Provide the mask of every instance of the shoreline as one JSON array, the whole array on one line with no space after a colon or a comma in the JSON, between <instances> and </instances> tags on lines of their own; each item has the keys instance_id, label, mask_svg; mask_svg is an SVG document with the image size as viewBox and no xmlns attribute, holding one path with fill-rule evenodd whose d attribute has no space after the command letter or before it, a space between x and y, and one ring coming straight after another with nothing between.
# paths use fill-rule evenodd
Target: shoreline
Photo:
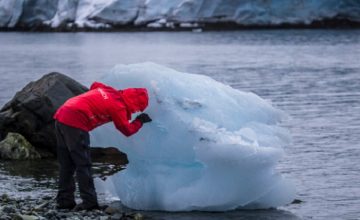
<instances>
[{"instance_id":1,"label":"shoreline","mask_svg":"<svg viewBox=\"0 0 360 220\"><path fill-rule=\"evenodd\" d=\"M2 194L0 197L0 220L36 220L55 219L97 219L101 220L120 219L134 219L139 220L144 219L143 215L133 210L120 206L115 202L107 203L105 210L99 210L97 209L89 211L84 210L80 211L75 211L63 209L57 209L55 199L53 196L47 195L37 199L29 198L20 198L18 199L9 197L7 194Z\"/></svg>"},{"instance_id":2,"label":"shoreline","mask_svg":"<svg viewBox=\"0 0 360 220\"><path fill-rule=\"evenodd\" d=\"M171 220L178 219L198 220L199 219L217 220L234 219L263 219L300 220L301 218L287 209L290 206L297 205L295 202L279 209L257 209L253 210L239 209L231 210L223 212L189 211L178 212L164 211L148 211L134 210L126 207L119 201L114 201L102 204L107 206L104 210L79 211L75 212L71 210L60 209L56 209L56 204L53 196L46 196L36 199L29 198L13 199L4 194L0 197L0 220L43 220L47 219L54 220L63 219L80 220L132 220L155 219Z\"/></svg>"}]
</instances>

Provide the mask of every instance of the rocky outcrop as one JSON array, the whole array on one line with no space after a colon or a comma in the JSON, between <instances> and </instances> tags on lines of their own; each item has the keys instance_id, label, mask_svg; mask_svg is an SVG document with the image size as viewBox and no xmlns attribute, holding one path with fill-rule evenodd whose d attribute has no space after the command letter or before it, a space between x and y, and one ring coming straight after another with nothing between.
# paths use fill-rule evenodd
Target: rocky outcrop
<instances>
[{"instance_id":1,"label":"rocky outcrop","mask_svg":"<svg viewBox=\"0 0 360 220\"><path fill-rule=\"evenodd\" d=\"M360 26L360 0L320 0L314 1L302 0L195 0L97 0L0 0L0 28L17 28L28 29L45 28L49 30L62 30L112 28L130 27L134 28L145 27L165 27L169 28L184 27L203 27L215 25L219 26L226 26L230 24L236 27L259 27L310 26L316 24L321 27L327 24L344 24Z\"/></svg>"},{"instance_id":2,"label":"rocky outcrop","mask_svg":"<svg viewBox=\"0 0 360 220\"><path fill-rule=\"evenodd\" d=\"M37 81L29 83L10 100L0 111L0 135L2 140L9 132L15 132L23 135L35 148L42 150L48 150L54 153L56 152L56 139L54 129L54 123L53 116L58 107L59 107L69 98L85 92L89 89L72 79L60 73L49 73Z\"/></svg>"},{"instance_id":3,"label":"rocky outcrop","mask_svg":"<svg viewBox=\"0 0 360 220\"><path fill-rule=\"evenodd\" d=\"M118 150L117 148L113 147L101 148L103 147L91 147L91 158L94 165L93 167L94 169L94 176L100 178L104 180L108 177L120 171L125 168L126 164L130 163L129 162L126 154Z\"/></svg>"},{"instance_id":4,"label":"rocky outcrop","mask_svg":"<svg viewBox=\"0 0 360 220\"><path fill-rule=\"evenodd\" d=\"M22 135L15 133L9 132L4 140L0 142L0 159L10 159L14 160L33 159L40 159L41 157L40 153L36 151L36 150Z\"/></svg>"}]
</instances>

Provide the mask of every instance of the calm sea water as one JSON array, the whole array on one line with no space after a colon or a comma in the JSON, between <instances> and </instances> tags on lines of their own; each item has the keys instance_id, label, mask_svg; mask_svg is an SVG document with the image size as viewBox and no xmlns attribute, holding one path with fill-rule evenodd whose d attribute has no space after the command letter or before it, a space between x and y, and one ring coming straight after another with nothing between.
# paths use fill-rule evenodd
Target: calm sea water
<instances>
[{"instance_id":1,"label":"calm sea water","mask_svg":"<svg viewBox=\"0 0 360 220\"><path fill-rule=\"evenodd\" d=\"M237 89L253 92L270 101L290 116L283 123L293 134L293 144L285 149L287 154L279 164L279 169L285 176L294 180L297 188L297 198L304 202L281 207L277 210L217 213L147 213L154 219L335 219L360 219L360 42L360 30L272 30L263 31L208 32L200 33L183 32L177 33L8 33L0 33L0 106L6 102L29 81L38 79L44 74L54 71L58 71L66 74L86 85L99 78L116 64L123 64L151 61L182 71L208 75ZM0 162L0 193L5 192L23 196L32 195L35 188L38 193L48 193L56 181L38 170L45 166L36 162L28 163ZM51 166L46 166L51 174L54 170Z\"/></svg>"}]
</instances>

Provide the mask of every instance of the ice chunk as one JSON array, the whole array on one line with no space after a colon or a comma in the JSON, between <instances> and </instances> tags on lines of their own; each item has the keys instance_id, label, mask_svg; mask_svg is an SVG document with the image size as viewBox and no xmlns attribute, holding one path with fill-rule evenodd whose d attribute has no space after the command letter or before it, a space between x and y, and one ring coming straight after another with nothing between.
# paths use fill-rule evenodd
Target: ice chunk
<instances>
[{"instance_id":1,"label":"ice chunk","mask_svg":"<svg viewBox=\"0 0 360 220\"><path fill-rule=\"evenodd\" d=\"M283 154L283 147L289 143L289 133L278 125L284 114L255 94L237 90L214 80L207 76L184 73L153 63L127 65L118 65L100 80L116 88L143 87L148 89L150 98L149 107L145 110L153 119L152 123L145 124L139 132L128 138L119 133L112 124L100 127L91 133L93 146L115 146L127 153L130 162L127 168L112 178L117 194L124 204L134 209L180 211L197 210L220 211L241 208L261 208L274 207L292 202L294 195L294 189L291 183L282 178L275 170L275 166Z\"/></svg>"}]
</instances>

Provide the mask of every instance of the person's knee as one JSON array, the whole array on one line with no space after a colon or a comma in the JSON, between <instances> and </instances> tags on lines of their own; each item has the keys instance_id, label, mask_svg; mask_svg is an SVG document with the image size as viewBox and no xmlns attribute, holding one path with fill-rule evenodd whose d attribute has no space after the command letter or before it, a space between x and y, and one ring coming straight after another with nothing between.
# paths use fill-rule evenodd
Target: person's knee
<instances>
[{"instance_id":1,"label":"person's knee","mask_svg":"<svg viewBox=\"0 0 360 220\"><path fill-rule=\"evenodd\" d=\"M77 168L78 167L86 167L91 166L91 159L90 155L87 151L83 150L75 149L77 150L71 151L70 150L71 157L73 161Z\"/></svg>"}]
</instances>

